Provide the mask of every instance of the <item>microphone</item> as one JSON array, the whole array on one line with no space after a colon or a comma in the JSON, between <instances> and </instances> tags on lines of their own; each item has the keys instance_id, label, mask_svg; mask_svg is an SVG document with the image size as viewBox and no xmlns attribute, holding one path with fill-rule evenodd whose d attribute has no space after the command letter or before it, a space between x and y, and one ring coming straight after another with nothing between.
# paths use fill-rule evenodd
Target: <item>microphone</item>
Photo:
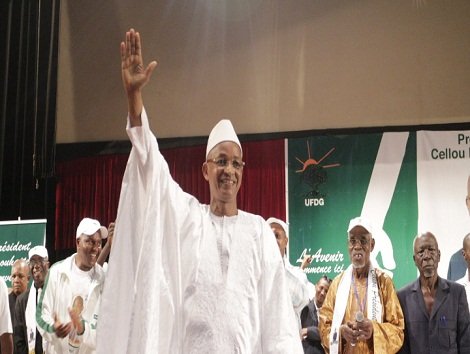
<instances>
[{"instance_id":1,"label":"microphone","mask_svg":"<svg viewBox=\"0 0 470 354\"><path fill-rule=\"evenodd\" d=\"M359 312L356 312L355 317L355 321L359 324L363 322L364 320L364 316L362 312L361 311L357 311ZM349 344L353 347L357 346L355 345L357 344L352 342Z\"/></svg>"},{"instance_id":2,"label":"microphone","mask_svg":"<svg viewBox=\"0 0 470 354\"><path fill-rule=\"evenodd\" d=\"M364 316L362 312L356 312L355 317L355 321L359 323L362 323L364 320Z\"/></svg>"}]
</instances>

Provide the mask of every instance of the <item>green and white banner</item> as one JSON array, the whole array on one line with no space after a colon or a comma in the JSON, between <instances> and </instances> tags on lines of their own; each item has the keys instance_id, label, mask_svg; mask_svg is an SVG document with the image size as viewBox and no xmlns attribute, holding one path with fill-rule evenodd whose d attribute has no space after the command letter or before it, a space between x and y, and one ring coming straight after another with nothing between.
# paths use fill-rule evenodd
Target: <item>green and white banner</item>
<instances>
[{"instance_id":1,"label":"green and white banner","mask_svg":"<svg viewBox=\"0 0 470 354\"><path fill-rule=\"evenodd\" d=\"M5 281L8 287L11 287L10 276L13 263L18 259L22 258L27 259L29 250L36 245L45 245L46 231L46 219L38 219L36 220L26 220L22 221L18 220L12 221L4 221L0 222L0 275Z\"/></svg>"},{"instance_id":2,"label":"green and white banner","mask_svg":"<svg viewBox=\"0 0 470 354\"><path fill-rule=\"evenodd\" d=\"M430 230L437 236L442 254L439 271L445 278L450 255L458 249L466 230L469 217L465 208L466 182L470 172L470 146L468 132L400 132L390 133L320 136L288 140L287 156L288 220L290 225L289 256L291 263L299 266L304 254L313 254L313 261L306 271L311 282L315 282L323 273L333 278L350 264L347 248L347 230L350 219L362 215L371 220L375 227L373 234L376 244L371 256L372 262L389 273L393 277L395 286L399 288L416 278L417 271L412 258L413 252L412 246L413 240L419 230ZM449 215L459 210L454 218ZM453 189L446 192L441 189Z\"/></svg>"},{"instance_id":3,"label":"green and white banner","mask_svg":"<svg viewBox=\"0 0 470 354\"><path fill-rule=\"evenodd\" d=\"M461 249L464 236L470 232L470 205L466 206L466 197L470 195L470 131L449 131L445 132L431 131L417 132L417 175L419 214L418 228L420 232L431 231L438 239L441 256L439 267L439 274L446 278L450 257ZM455 264L453 268L454 272L460 267L461 272L457 278L463 276L467 266L460 254L458 258L461 265Z\"/></svg>"}]
</instances>

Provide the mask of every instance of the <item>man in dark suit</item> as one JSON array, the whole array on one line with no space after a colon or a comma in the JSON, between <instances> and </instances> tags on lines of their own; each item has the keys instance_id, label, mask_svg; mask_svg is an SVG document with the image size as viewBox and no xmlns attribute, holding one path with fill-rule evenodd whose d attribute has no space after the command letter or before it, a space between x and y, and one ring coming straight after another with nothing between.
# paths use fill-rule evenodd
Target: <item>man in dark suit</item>
<instances>
[{"instance_id":1,"label":"man in dark suit","mask_svg":"<svg viewBox=\"0 0 470 354\"><path fill-rule=\"evenodd\" d=\"M461 278L465 275L467 267L465 260L463 256L463 249L461 248L452 255L449 262L448 270L447 275L447 279L450 280L455 281Z\"/></svg>"},{"instance_id":2,"label":"man in dark suit","mask_svg":"<svg viewBox=\"0 0 470 354\"><path fill-rule=\"evenodd\" d=\"M404 344L399 353L411 353L415 354L428 353L444 353L449 354L470 353L470 315L464 287L461 285L438 276L437 270L440 259L440 252L436 238L432 233L427 232L417 236L414 241L414 250L413 259L419 271L419 278L398 291L398 297L405 317L405 337Z\"/></svg>"},{"instance_id":3,"label":"man in dark suit","mask_svg":"<svg viewBox=\"0 0 470 354\"><path fill-rule=\"evenodd\" d=\"M9 304L11 319L12 324L14 329L14 317L16 301L18 296L27 291L30 278L29 266L26 260L20 258L15 260L12 266L11 271L11 278L12 290L9 295Z\"/></svg>"},{"instance_id":4,"label":"man in dark suit","mask_svg":"<svg viewBox=\"0 0 470 354\"><path fill-rule=\"evenodd\" d=\"M324 275L318 281L315 286L315 297L311 300L307 306L305 306L301 313L301 322L302 328L301 332L303 349L305 354L324 354L325 352L321 344L321 339L318 328L319 320L319 311L322 306L329 288L331 281L328 277Z\"/></svg>"}]
</instances>

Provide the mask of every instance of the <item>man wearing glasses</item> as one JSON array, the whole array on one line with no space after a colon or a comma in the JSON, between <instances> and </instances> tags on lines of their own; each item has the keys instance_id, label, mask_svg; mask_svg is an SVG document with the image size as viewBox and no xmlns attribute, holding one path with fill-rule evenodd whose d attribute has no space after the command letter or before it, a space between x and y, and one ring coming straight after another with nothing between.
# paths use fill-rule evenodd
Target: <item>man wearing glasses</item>
<instances>
[{"instance_id":1,"label":"man wearing glasses","mask_svg":"<svg viewBox=\"0 0 470 354\"><path fill-rule=\"evenodd\" d=\"M349 222L347 243L351 265L334 279L330 287L320 312L320 333L323 345L328 353L382 353L393 354L399 350L403 342L404 318L392 280L387 274L371 265L370 255L375 245L373 237L373 228L370 222L364 217L356 217Z\"/></svg>"},{"instance_id":2,"label":"man wearing glasses","mask_svg":"<svg viewBox=\"0 0 470 354\"><path fill-rule=\"evenodd\" d=\"M121 68L123 83L127 94L128 110L127 131L133 146L124 176L116 224L119 234L113 246L102 303L97 343L99 353L302 353L299 333L293 321L281 255L268 225L262 217L238 210L236 198L242 182L244 165L242 147L230 121L222 120L214 127L209 136L202 171L204 179L208 182L210 193L210 205L203 205L194 197L184 192L170 175L167 163L161 154L156 138L150 129L146 112L143 105L142 90L157 65L155 61L145 66L142 58L140 34L132 29L127 32L125 41L121 43Z\"/></svg>"},{"instance_id":3,"label":"man wearing glasses","mask_svg":"<svg viewBox=\"0 0 470 354\"><path fill-rule=\"evenodd\" d=\"M29 250L28 256L31 275L33 279L33 286L17 298L15 309L15 320L14 335L15 353L22 354L26 354L34 351L35 354L42 354L44 351L42 337L37 330L36 325L36 305L43 287L49 268L48 254L47 249L43 246L35 246Z\"/></svg>"}]
</instances>

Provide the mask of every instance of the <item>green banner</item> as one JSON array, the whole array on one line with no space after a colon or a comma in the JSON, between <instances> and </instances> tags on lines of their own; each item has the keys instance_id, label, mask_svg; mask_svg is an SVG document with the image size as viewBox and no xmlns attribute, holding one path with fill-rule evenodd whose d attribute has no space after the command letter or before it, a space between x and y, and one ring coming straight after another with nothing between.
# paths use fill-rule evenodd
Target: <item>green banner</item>
<instances>
[{"instance_id":1,"label":"green banner","mask_svg":"<svg viewBox=\"0 0 470 354\"><path fill-rule=\"evenodd\" d=\"M18 259L22 258L27 259L29 250L36 245L45 245L46 229L46 219L36 219L38 220L10 221L6 221L0 222L0 275L5 281L8 287L11 287L10 276L13 263Z\"/></svg>"},{"instance_id":2,"label":"green banner","mask_svg":"<svg viewBox=\"0 0 470 354\"><path fill-rule=\"evenodd\" d=\"M319 136L288 140L288 219L290 227L289 257L292 264L300 265L301 260L306 253L314 256L310 266L305 270L310 281L314 283L324 274L333 278L350 264L347 246L347 230L350 219L361 215L366 217L376 226L373 235L376 245L370 257L375 265L383 269L393 277L397 289L416 278L416 270L412 257L412 242L417 230L416 143L416 133L397 133Z\"/></svg>"}]
</instances>

